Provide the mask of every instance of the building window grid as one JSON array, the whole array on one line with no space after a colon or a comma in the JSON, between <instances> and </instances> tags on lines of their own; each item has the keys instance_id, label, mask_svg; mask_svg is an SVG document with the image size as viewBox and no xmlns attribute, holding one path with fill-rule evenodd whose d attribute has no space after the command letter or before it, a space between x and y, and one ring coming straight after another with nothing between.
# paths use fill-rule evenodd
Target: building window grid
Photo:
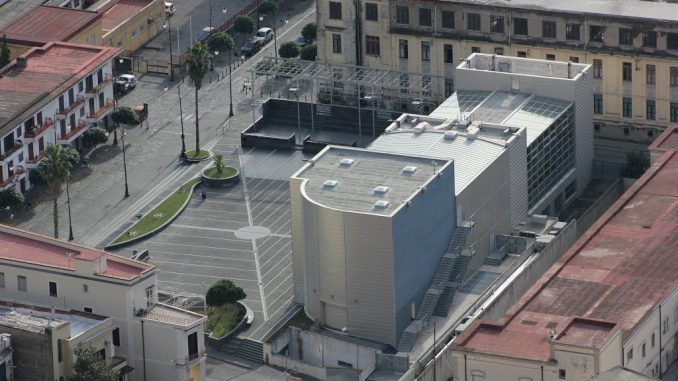
<instances>
[{"instance_id":1,"label":"building window grid","mask_svg":"<svg viewBox=\"0 0 678 381\"><path fill-rule=\"evenodd\" d=\"M654 85L656 82L656 66L654 65L647 65L646 68L646 83Z\"/></svg>"},{"instance_id":2,"label":"building window grid","mask_svg":"<svg viewBox=\"0 0 678 381\"><path fill-rule=\"evenodd\" d=\"M545 38L550 38L555 39L556 37L556 22L554 21L543 21L542 24L542 37Z\"/></svg>"},{"instance_id":3,"label":"building window grid","mask_svg":"<svg viewBox=\"0 0 678 381\"><path fill-rule=\"evenodd\" d=\"M403 39L399 40L399 58L402 59L406 60L409 58L408 41L409 40L401 40Z\"/></svg>"},{"instance_id":4,"label":"building window grid","mask_svg":"<svg viewBox=\"0 0 678 381\"><path fill-rule=\"evenodd\" d=\"M491 16L490 19L490 31L493 33L504 33L504 18L501 16Z\"/></svg>"},{"instance_id":5,"label":"building window grid","mask_svg":"<svg viewBox=\"0 0 678 381\"><path fill-rule=\"evenodd\" d=\"M379 56L380 54L380 40L378 36L372 36L366 35L365 38L366 54L368 55Z\"/></svg>"},{"instance_id":6,"label":"building window grid","mask_svg":"<svg viewBox=\"0 0 678 381\"><path fill-rule=\"evenodd\" d=\"M678 50L678 33L667 33L666 39L667 43L667 49L676 50Z\"/></svg>"},{"instance_id":7,"label":"building window grid","mask_svg":"<svg viewBox=\"0 0 678 381\"><path fill-rule=\"evenodd\" d=\"M421 58L422 62L430 62L430 54L431 46L430 42L425 41L421 41Z\"/></svg>"},{"instance_id":8,"label":"building window grid","mask_svg":"<svg viewBox=\"0 0 678 381\"><path fill-rule=\"evenodd\" d=\"M455 22L454 17L455 15L453 11L442 11L442 28L449 29L454 29L455 27Z\"/></svg>"},{"instance_id":9,"label":"building window grid","mask_svg":"<svg viewBox=\"0 0 678 381\"><path fill-rule=\"evenodd\" d=\"M406 25L409 24L409 8L405 6L396 6L396 23L398 24L402 24Z\"/></svg>"},{"instance_id":10,"label":"building window grid","mask_svg":"<svg viewBox=\"0 0 678 381\"><path fill-rule=\"evenodd\" d=\"M603 75L603 67L602 60L600 59L594 59L593 62L593 74L594 78L598 79L602 79Z\"/></svg>"},{"instance_id":11,"label":"building window grid","mask_svg":"<svg viewBox=\"0 0 678 381\"><path fill-rule=\"evenodd\" d=\"M670 67L670 86L673 87L678 87L678 67Z\"/></svg>"},{"instance_id":12,"label":"building window grid","mask_svg":"<svg viewBox=\"0 0 678 381\"><path fill-rule=\"evenodd\" d=\"M594 94L594 114L603 114L603 95L601 94Z\"/></svg>"},{"instance_id":13,"label":"building window grid","mask_svg":"<svg viewBox=\"0 0 678 381\"><path fill-rule=\"evenodd\" d=\"M342 18L342 6L340 2L336 2L330 1L329 4L329 18L335 20L341 20Z\"/></svg>"},{"instance_id":14,"label":"building window grid","mask_svg":"<svg viewBox=\"0 0 678 381\"><path fill-rule=\"evenodd\" d=\"M589 28L589 41L594 42L598 42L602 43L603 41L603 33L604 29L603 26L597 25L590 25Z\"/></svg>"},{"instance_id":15,"label":"building window grid","mask_svg":"<svg viewBox=\"0 0 678 381\"><path fill-rule=\"evenodd\" d=\"M528 34L528 20L525 18L513 18L514 28L514 34L517 35L527 36Z\"/></svg>"},{"instance_id":16,"label":"building window grid","mask_svg":"<svg viewBox=\"0 0 678 381\"><path fill-rule=\"evenodd\" d=\"M647 100L646 101L646 119L649 120L655 120L656 118L656 105L655 100L651 100L649 99Z\"/></svg>"},{"instance_id":17,"label":"building window grid","mask_svg":"<svg viewBox=\"0 0 678 381\"><path fill-rule=\"evenodd\" d=\"M0 273L0 288L5 288L5 274L1 272Z\"/></svg>"},{"instance_id":18,"label":"building window grid","mask_svg":"<svg viewBox=\"0 0 678 381\"><path fill-rule=\"evenodd\" d=\"M365 3L365 16L366 20L371 21L378 21L378 5L375 3Z\"/></svg>"},{"instance_id":19,"label":"building window grid","mask_svg":"<svg viewBox=\"0 0 678 381\"><path fill-rule=\"evenodd\" d=\"M626 82L628 82L632 81L632 72L633 74L632 64L628 62L623 62L622 67L622 80Z\"/></svg>"},{"instance_id":20,"label":"building window grid","mask_svg":"<svg viewBox=\"0 0 678 381\"><path fill-rule=\"evenodd\" d=\"M444 44L443 48L444 52L443 51L444 63L447 64L452 64L454 63L453 58L453 46L450 44Z\"/></svg>"},{"instance_id":21,"label":"building window grid","mask_svg":"<svg viewBox=\"0 0 678 381\"><path fill-rule=\"evenodd\" d=\"M341 54L342 51L341 36L340 34L332 34L332 45L333 53L336 54Z\"/></svg>"},{"instance_id":22,"label":"building window grid","mask_svg":"<svg viewBox=\"0 0 678 381\"><path fill-rule=\"evenodd\" d=\"M480 31L481 29L481 23L480 14L467 13L467 29L473 31Z\"/></svg>"},{"instance_id":23,"label":"building window grid","mask_svg":"<svg viewBox=\"0 0 678 381\"><path fill-rule=\"evenodd\" d=\"M645 32L643 35L643 47L648 48L656 48L657 44L657 32L653 31L648 31L650 32Z\"/></svg>"},{"instance_id":24,"label":"building window grid","mask_svg":"<svg viewBox=\"0 0 678 381\"><path fill-rule=\"evenodd\" d=\"M18 291L28 292L27 291L27 280L26 276L18 275L17 278L17 285Z\"/></svg>"},{"instance_id":25,"label":"building window grid","mask_svg":"<svg viewBox=\"0 0 678 381\"><path fill-rule=\"evenodd\" d=\"M566 40L575 41L579 41L580 39L580 24L569 23L567 24L566 25Z\"/></svg>"},{"instance_id":26,"label":"building window grid","mask_svg":"<svg viewBox=\"0 0 678 381\"><path fill-rule=\"evenodd\" d=\"M419 26L424 27L431 27L432 25L432 12L430 8L419 8Z\"/></svg>"},{"instance_id":27,"label":"building window grid","mask_svg":"<svg viewBox=\"0 0 678 381\"><path fill-rule=\"evenodd\" d=\"M678 103L675 103L671 102L670 105L670 121L673 122L678 122Z\"/></svg>"},{"instance_id":28,"label":"building window grid","mask_svg":"<svg viewBox=\"0 0 678 381\"><path fill-rule=\"evenodd\" d=\"M620 28L619 31L619 45L630 46L634 45L633 44L633 31L630 29L624 28Z\"/></svg>"},{"instance_id":29,"label":"building window grid","mask_svg":"<svg viewBox=\"0 0 678 381\"><path fill-rule=\"evenodd\" d=\"M631 118L632 116L632 98L628 97L623 97L622 112L623 110L623 117L627 118Z\"/></svg>"}]
</instances>

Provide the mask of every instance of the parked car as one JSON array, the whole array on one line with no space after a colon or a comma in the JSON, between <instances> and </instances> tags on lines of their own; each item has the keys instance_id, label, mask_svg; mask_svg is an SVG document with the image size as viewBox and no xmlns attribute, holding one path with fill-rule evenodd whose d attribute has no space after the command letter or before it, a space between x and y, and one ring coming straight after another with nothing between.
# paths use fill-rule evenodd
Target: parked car
<instances>
[{"instance_id":1,"label":"parked car","mask_svg":"<svg viewBox=\"0 0 678 381\"><path fill-rule=\"evenodd\" d=\"M298 45L299 48L302 48L306 46L311 42L307 40L302 36L300 36L296 38L294 42Z\"/></svg>"},{"instance_id":2,"label":"parked car","mask_svg":"<svg viewBox=\"0 0 678 381\"><path fill-rule=\"evenodd\" d=\"M250 57L257 53L260 49L262 44L260 40L253 40L246 42L241 48L241 54L247 57Z\"/></svg>"},{"instance_id":3,"label":"parked car","mask_svg":"<svg viewBox=\"0 0 678 381\"><path fill-rule=\"evenodd\" d=\"M137 80L135 76L130 74L122 74L116 78L114 85L114 90L118 92L126 92L135 88L137 84Z\"/></svg>"},{"instance_id":4,"label":"parked car","mask_svg":"<svg viewBox=\"0 0 678 381\"><path fill-rule=\"evenodd\" d=\"M175 7L173 3L169 2L164 2L166 16L169 17L173 16L173 15L175 12Z\"/></svg>"},{"instance_id":5,"label":"parked car","mask_svg":"<svg viewBox=\"0 0 678 381\"><path fill-rule=\"evenodd\" d=\"M269 42L273 39L273 31L272 29L267 27L263 27L258 30L255 34L253 40L257 40L261 42L261 46Z\"/></svg>"},{"instance_id":6,"label":"parked car","mask_svg":"<svg viewBox=\"0 0 678 381\"><path fill-rule=\"evenodd\" d=\"M213 27L205 27L198 33L197 38L197 39L201 41L210 35L210 33L214 31L215 28Z\"/></svg>"}]
</instances>

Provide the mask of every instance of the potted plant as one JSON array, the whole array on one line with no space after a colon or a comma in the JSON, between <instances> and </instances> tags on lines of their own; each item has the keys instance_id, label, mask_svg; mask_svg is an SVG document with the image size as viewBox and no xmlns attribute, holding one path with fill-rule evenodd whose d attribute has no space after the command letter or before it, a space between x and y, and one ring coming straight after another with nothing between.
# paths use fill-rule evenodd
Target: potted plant
<instances>
[{"instance_id":1,"label":"potted plant","mask_svg":"<svg viewBox=\"0 0 678 381\"><path fill-rule=\"evenodd\" d=\"M208 187L226 187L236 185L239 181L239 171L233 167L225 166L223 160L223 155L219 154L214 156L214 165L204 170L201 175L203 180L203 184Z\"/></svg>"}]
</instances>

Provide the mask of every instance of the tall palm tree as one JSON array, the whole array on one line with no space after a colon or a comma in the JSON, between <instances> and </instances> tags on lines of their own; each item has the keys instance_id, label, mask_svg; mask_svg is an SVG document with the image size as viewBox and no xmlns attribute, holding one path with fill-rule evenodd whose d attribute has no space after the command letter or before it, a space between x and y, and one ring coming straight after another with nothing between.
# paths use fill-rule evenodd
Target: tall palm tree
<instances>
[{"instance_id":1,"label":"tall palm tree","mask_svg":"<svg viewBox=\"0 0 678 381\"><path fill-rule=\"evenodd\" d=\"M71 169L79 160L79 154L73 149L56 145L49 145L45 152L45 156L38 164L37 169L46 181L52 195L53 209L54 237L58 239L58 198L63 191L63 186L69 178Z\"/></svg>"},{"instance_id":2,"label":"tall palm tree","mask_svg":"<svg viewBox=\"0 0 678 381\"><path fill-rule=\"evenodd\" d=\"M198 95L204 77L209 70L210 64L210 54L206 47L200 42L195 42L197 43L190 48L187 61L189 75L194 84L195 90L195 118L196 134L195 132L196 140L196 155L200 152L199 125Z\"/></svg>"}]
</instances>

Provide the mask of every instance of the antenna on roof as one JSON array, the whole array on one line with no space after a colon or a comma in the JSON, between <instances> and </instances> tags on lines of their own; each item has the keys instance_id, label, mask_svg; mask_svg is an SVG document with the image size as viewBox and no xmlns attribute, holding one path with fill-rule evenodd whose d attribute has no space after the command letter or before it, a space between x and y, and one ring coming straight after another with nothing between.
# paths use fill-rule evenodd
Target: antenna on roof
<instances>
[{"instance_id":1,"label":"antenna on roof","mask_svg":"<svg viewBox=\"0 0 678 381\"><path fill-rule=\"evenodd\" d=\"M549 337L551 341L555 340L556 336L556 331L552 329L553 330L549 330Z\"/></svg>"}]
</instances>

